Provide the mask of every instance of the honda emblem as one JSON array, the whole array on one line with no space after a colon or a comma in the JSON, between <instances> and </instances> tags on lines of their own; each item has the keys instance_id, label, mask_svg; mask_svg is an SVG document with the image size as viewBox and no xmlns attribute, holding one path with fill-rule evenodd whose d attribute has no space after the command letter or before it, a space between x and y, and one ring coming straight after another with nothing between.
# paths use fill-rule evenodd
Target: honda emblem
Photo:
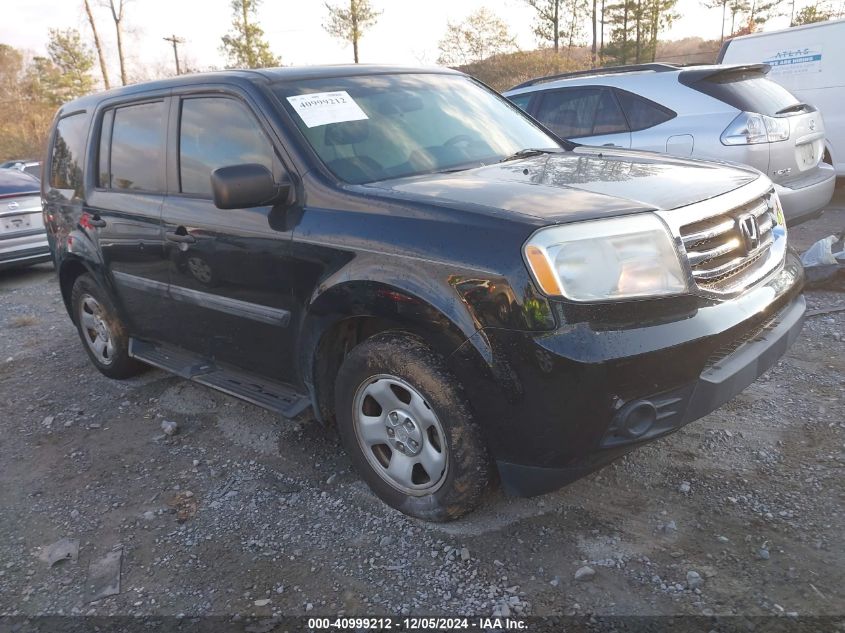
<instances>
[{"instance_id":1,"label":"honda emblem","mask_svg":"<svg viewBox=\"0 0 845 633\"><path fill-rule=\"evenodd\" d=\"M758 222L756 216L752 214L746 214L739 217L737 221L739 232L745 246L746 252L750 252L756 249L760 244L760 232Z\"/></svg>"}]
</instances>

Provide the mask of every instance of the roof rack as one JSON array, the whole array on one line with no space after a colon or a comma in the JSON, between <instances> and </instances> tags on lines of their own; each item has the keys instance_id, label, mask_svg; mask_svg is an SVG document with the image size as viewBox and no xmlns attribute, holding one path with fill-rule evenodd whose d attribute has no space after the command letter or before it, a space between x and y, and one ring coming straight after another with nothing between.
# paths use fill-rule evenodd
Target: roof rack
<instances>
[{"instance_id":1,"label":"roof rack","mask_svg":"<svg viewBox=\"0 0 845 633\"><path fill-rule=\"evenodd\" d=\"M598 68L562 73L532 79L511 88L510 90L519 89L542 83L559 79L582 76L613 74L637 71L644 71L665 72L678 70L681 66L665 63L649 63L645 64L640 64Z\"/></svg>"}]
</instances>

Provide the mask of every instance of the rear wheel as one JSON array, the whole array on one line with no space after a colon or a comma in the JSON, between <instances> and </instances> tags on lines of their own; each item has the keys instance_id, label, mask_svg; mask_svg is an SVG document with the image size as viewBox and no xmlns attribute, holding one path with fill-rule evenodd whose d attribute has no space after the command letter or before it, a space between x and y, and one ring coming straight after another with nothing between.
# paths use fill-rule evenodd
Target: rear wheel
<instances>
[{"instance_id":1,"label":"rear wheel","mask_svg":"<svg viewBox=\"0 0 845 633\"><path fill-rule=\"evenodd\" d=\"M473 420L459 384L447 369L443 360L420 340L407 334L390 332L378 335L358 345L344 360L336 381L336 413L341 437L356 469L374 492L386 503L408 515L427 520L440 521L455 519L474 508L489 481L490 461L479 429Z\"/></svg>"},{"instance_id":2,"label":"rear wheel","mask_svg":"<svg viewBox=\"0 0 845 633\"><path fill-rule=\"evenodd\" d=\"M78 332L88 356L100 372L111 378L126 378L140 373L146 367L128 355L128 337L126 327L120 320L109 297L96 283L90 275L84 274L76 279L72 290L71 301L74 319Z\"/></svg>"}]
</instances>

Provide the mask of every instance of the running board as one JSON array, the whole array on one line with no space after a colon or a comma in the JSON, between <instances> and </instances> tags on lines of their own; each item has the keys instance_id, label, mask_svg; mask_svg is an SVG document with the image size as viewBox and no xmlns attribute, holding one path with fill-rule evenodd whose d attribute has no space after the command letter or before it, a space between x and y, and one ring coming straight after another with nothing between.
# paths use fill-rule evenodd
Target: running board
<instances>
[{"instance_id":1,"label":"running board","mask_svg":"<svg viewBox=\"0 0 845 633\"><path fill-rule=\"evenodd\" d=\"M187 351L175 347L165 346L130 338L129 345L129 355L143 362L220 391L278 413L287 418L294 419L310 407L310 398L297 392L287 385L271 381L237 369L218 365L214 362Z\"/></svg>"}]
</instances>

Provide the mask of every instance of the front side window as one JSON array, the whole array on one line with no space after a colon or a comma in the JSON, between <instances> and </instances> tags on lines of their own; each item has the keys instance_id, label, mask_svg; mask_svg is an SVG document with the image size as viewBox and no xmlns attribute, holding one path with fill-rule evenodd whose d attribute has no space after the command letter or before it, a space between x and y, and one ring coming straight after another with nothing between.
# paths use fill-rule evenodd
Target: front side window
<instances>
[{"instance_id":1,"label":"front side window","mask_svg":"<svg viewBox=\"0 0 845 633\"><path fill-rule=\"evenodd\" d=\"M273 172L273 147L254 116L243 104L230 98L210 97L185 99L182 103L179 139L179 169L182 193L212 197L210 174L217 168L250 163L263 165Z\"/></svg>"},{"instance_id":2,"label":"front side window","mask_svg":"<svg viewBox=\"0 0 845 633\"><path fill-rule=\"evenodd\" d=\"M55 189L68 191L68 197L77 197L82 195L83 179L83 157L86 143L87 129L87 118L84 113L80 113L61 118L57 125L54 138L50 163L49 184Z\"/></svg>"},{"instance_id":3,"label":"front side window","mask_svg":"<svg viewBox=\"0 0 845 633\"><path fill-rule=\"evenodd\" d=\"M521 150L531 148L560 148L560 142L552 138L515 107L494 93L464 75L428 74L379 74L306 80L280 84L274 87L274 92L323 163L340 179L352 183L363 183L430 173L463 169L496 162Z\"/></svg>"},{"instance_id":4,"label":"front side window","mask_svg":"<svg viewBox=\"0 0 845 633\"><path fill-rule=\"evenodd\" d=\"M162 181L163 145L163 125L165 118L165 106L163 101L120 107L115 110L112 130L110 156L110 166L108 184L111 189L136 191L159 192L165 189Z\"/></svg>"}]
</instances>

